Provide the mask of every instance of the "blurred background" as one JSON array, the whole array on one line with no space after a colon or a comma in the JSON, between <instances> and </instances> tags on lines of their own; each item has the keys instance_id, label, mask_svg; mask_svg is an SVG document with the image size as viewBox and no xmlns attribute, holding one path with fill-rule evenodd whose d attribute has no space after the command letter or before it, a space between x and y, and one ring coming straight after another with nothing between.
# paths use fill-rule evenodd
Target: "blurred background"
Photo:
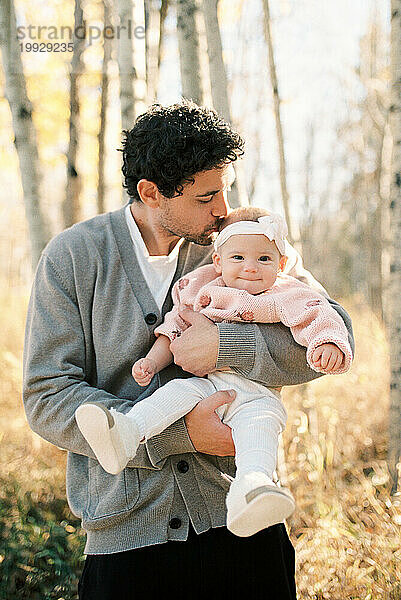
<instances>
[{"instance_id":1,"label":"blurred background","mask_svg":"<svg viewBox=\"0 0 401 600\"><path fill-rule=\"evenodd\" d=\"M230 197L230 205L253 204L281 212L287 218L291 240L301 253L306 267L352 315L357 347L354 366L349 373L283 391L289 417L281 451L280 475L296 496L297 510L287 524L297 555L298 598L345 600L401 599L400 498L398 479L401 422L400 371L400 143L400 87L401 0L88 0L0 0L0 256L0 582L0 599L75 599L85 536L65 503L65 453L42 440L28 429L21 404L21 364L25 315L34 270L41 251L50 238L76 222L121 206L127 200L121 187L121 135L151 103L173 104L183 96L214 108L241 133L247 144L244 158L236 164L237 182Z\"/></svg>"}]
</instances>

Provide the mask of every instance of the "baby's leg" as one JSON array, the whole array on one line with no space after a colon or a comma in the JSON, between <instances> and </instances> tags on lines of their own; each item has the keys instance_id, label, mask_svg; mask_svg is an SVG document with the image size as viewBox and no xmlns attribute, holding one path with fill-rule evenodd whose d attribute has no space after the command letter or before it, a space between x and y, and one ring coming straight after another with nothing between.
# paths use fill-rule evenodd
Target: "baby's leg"
<instances>
[{"instance_id":1,"label":"baby's leg","mask_svg":"<svg viewBox=\"0 0 401 600\"><path fill-rule=\"evenodd\" d=\"M279 437L285 426L286 420L286 412L280 399L266 388L264 397L257 397L234 408L233 412L229 408L222 421L232 428L232 433L236 451L236 464L237 470L236 477L240 477L246 473L257 471L264 473L271 479L276 468Z\"/></svg>"},{"instance_id":2,"label":"baby's leg","mask_svg":"<svg viewBox=\"0 0 401 600\"><path fill-rule=\"evenodd\" d=\"M286 412L279 398L272 392L266 389L264 397L255 397L249 401L228 409L223 421L232 427L232 433L236 451L236 461L237 471L227 496L227 526L230 531L241 537L250 536L263 529L283 521L294 511L295 503L289 491L277 486L271 479L276 468L279 436L284 428L286 420Z\"/></svg>"},{"instance_id":3,"label":"baby's leg","mask_svg":"<svg viewBox=\"0 0 401 600\"><path fill-rule=\"evenodd\" d=\"M206 379L194 378L172 380L157 390L151 395L138 402L125 414L112 409L110 411L100 404L88 403L81 405L77 410L75 415L79 429L89 444L102 467L109 473L116 474L123 470L131 459L136 455L140 442L145 442L150 438L160 433L171 424L187 413L200 401L216 391L213 385Z\"/></svg>"},{"instance_id":4,"label":"baby's leg","mask_svg":"<svg viewBox=\"0 0 401 600\"><path fill-rule=\"evenodd\" d=\"M193 378L171 380L166 384L159 388L152 394L134 405L126 415L129 418L134 420L144 441L160 433L170 425L189 412L201 400L212 394L216 391L214 387L207 379L192 377Z\"/></svg>"}]
</instances>

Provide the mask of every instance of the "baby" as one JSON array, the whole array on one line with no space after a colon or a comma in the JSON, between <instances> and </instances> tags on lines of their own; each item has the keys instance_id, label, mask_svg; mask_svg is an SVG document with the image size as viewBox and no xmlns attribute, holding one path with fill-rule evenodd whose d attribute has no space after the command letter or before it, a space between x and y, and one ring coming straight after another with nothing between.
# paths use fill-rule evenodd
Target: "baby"
<instances>
[{"instance_id":1,"label":"baby","mask_svg":"<svg viewBox=\"0 0 401 600\"><path fill-rule=\"evenodd\" d=\"M353 358L344 322L325 298L305 284L282 272L286 264L285 249L286 226L281 216L250 207L238 209L228 216L214 244L213 264L202 266L178 280L172 290L174 307L155 331L157 338L147 355L133 365L132 374L139 385L146 386L157 373L173 361L169 343L189 327L178 313L179 305L186 305L202 313L215 322L228 321L267 323L280 322L289 327L296 342L307 348L307 360L311 368L318 372L338 374L347 371ZM244 537L284 520L293 512L295 505L291 492L274 484L273 476L276 466L279 437L286 424L286 412L280 397L280 388L269 388L228 369L213 372L205 378L174 379L133 406L126 415L94 403L83 404L76 411L77 424L105 471L115 474L123 470L135 455L139 446L187 413L201 400L220 390L236 390L235 400L216 410L223 422L231 427L235 450L236 475L227 494L227 527L234 534Z\"/></svg>"}]
</instances>

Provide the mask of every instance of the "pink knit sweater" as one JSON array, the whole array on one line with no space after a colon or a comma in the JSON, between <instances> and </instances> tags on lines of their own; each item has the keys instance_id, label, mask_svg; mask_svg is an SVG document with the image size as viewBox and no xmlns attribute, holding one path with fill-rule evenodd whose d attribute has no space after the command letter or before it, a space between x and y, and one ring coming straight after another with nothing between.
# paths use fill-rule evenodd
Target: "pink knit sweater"
<instances>
[{"instance_id":1,"label":"pink knit sweater","mask_svg":"<svg viewBox=\"0 0 401 600\"><path fill-rule=\"evenodd\" d=\"M307 348L307 362L313 370L325 373L324 369L317 369L311 363L311 356L316 348L325 343L332 343L338 346L344 354L343 364L336 374L344 373L349 369L352 359L352 351L348 341L348 334L342 319L323 296L305 284L290 276L280 273L272 288L258 295L253 295L244 290L227 287L221 276L217 276L213 265L205 265L191 272L176 282L172 289L173 309L165 315L165 320L155 331L156 336L162 334L173 340L188 328L188 324L178 315L179 305L187 305L195 311L200 312L215 322L229 321L267 323L281 322L289 327L296 342Z\"/></svg>"}]
</instances>

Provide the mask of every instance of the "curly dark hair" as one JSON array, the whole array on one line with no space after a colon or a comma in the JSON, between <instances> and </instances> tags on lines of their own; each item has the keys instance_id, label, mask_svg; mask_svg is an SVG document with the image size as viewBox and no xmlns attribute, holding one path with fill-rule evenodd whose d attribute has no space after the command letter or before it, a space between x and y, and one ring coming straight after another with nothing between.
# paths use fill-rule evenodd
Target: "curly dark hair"
<instances>
[{"instance_id":1,"label":"curly dark hair","mask_svg":"<svg viewBox=\"0 0 401 600\"><path fill-rule=\"evenodd\" d=\"M193 102L185 100L172 106L164 107L159 104L154 104L143 114L136 119L134 127L129 131L124 131L122 172L124 176L124 187L133 200L140 200L137 190L137 183L143 178L155 183L161 194L168 198L181 194L185 185L194 181L194 175L200 172L221 167L234 161L243 154L244 142L240 135L236 132L212 109L200 107Z\"/></svg>"}]
</instances>

